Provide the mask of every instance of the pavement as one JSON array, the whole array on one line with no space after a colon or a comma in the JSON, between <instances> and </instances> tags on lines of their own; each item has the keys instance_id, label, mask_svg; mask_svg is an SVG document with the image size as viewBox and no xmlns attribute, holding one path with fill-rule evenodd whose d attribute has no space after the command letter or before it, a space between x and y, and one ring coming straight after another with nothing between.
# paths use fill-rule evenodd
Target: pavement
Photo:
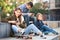
<instances>
[{"instance_id":1,"label":"pavement","mask_svg":"<svg viewBox=\"0 0 60 40\"><path fill-rule=\"evenodd\" d=\"M60 35L60 27L56 28L53 29L58 32Z\"/></svg>"},{"instance_id":2,"label":"pavement","mask_svg":"<svg viewBox=\"0 0 60 40\"><path fill-rule=\"evenodd\" d=\"M0 40L32 40L32 39L24 39L13 37L9 37L7 38L0 38ZM54 30L56 30L60 35L60 27L58 28L54 28ZM35 39L40 40L42 39L39 39L39 38L38 36L33 39L33 40L37 40ZM51 37L47 36L48 39L53 37L57 37L55 36L49 36Z\"/></svg>"}]
</instances>

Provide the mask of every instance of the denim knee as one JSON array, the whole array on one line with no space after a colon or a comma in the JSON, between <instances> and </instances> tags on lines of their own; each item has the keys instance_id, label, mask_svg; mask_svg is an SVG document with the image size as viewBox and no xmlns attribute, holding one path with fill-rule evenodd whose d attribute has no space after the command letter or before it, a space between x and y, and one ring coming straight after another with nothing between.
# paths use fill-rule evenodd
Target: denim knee
<instances>
[{"instance_id":1,"label":"denim knee","mask_svg":"<svg viewBox=\"0 0 60 40\"><path fill-rule=\"evenodd\" d=\"M16 25L12 25L12 30L17 33L18 31L18 29Z\"/></svg>"}]
</instances>

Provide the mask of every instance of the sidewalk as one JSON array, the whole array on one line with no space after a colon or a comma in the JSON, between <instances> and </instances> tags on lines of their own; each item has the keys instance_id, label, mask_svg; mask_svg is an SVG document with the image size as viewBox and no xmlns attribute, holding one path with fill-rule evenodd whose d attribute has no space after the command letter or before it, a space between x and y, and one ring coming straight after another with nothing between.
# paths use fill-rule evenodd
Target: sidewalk
<instances>
[{"instance_id":1,"label":"sidewalk","mask_svg":"<svg viewBox=\"0 0 60 40\"><path fill-rule=\"evenodd\" d=\"M58 36L53 36L49 35L51 36L47 36L47 39L43 39L38 36L34 37L32 38L34 39L22 39L18 38L18 39L15 37L3 38L0 39L1 40L54 40L52 39L56 40L60 40L58 38ZM60 35L60 28L55 28L56 32L57 30Z\"/></svg>"},{"instance_id":2,"label":"sidewalk","mask_svg":"<svg viewBox=\"0 0 60 40\"><path fill-rule=\"evenodd\" d=\"M53 30L56 30L60 35L60 27L56 28Z\"/></svg>"}]
</instances>

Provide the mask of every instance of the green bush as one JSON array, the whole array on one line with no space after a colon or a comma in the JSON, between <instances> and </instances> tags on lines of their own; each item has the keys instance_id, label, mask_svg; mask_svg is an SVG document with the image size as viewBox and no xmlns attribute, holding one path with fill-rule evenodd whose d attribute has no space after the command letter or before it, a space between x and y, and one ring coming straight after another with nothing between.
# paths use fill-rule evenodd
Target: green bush
<instances>
[{"instance_id":1,"label":"green bush","mask_svg":"<svg viewBox=\"0 0 60 40\"><path fill-rule=\"evenodd\" d=\"M40 7L43 7L41 3L36 3L32 8L30 11L32 13L36 13L34 14L41 13L43 14L48 12L48 11Z\"/></svg>"},{"instance_id":2,"label":"green bush","mask_svg":"<svg viewBox=\"0 0 60 40\"><path fill-rule=\"evenodd\" d=\"M13 4L11 5L5 2L7 1L3 0L0 0L0 13L2 18L6 18L8 16L5 14L10 13L8 14L12 15L14 8L15 10L16 5L15 1L11 3ZM13 0L9 0L11 1Z\"/></svg>"}]
</instances>

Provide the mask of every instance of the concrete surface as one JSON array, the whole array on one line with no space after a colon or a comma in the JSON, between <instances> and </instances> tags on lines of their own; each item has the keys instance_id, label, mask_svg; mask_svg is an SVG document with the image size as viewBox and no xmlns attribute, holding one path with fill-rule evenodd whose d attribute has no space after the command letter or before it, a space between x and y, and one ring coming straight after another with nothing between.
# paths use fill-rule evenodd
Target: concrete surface
<instances>
[{"instance_id":1,"label":"concrete surface","mask_svg":"<svg viewBox=\"0 0 60 40\"><path fill-rule=\"evenodd\" d=\"M31 39L24 39L18 38L18 39L15 37L14 37L2 38L0 40L60 40L59 38L60 38L59 34L58 36L56 35L47 35L47 38L46 36L47 39L44 39L38 36L35 36ZM56 28L53 30L56 30L60 35L60 28Z\"/></svg>"}]
</instances>

